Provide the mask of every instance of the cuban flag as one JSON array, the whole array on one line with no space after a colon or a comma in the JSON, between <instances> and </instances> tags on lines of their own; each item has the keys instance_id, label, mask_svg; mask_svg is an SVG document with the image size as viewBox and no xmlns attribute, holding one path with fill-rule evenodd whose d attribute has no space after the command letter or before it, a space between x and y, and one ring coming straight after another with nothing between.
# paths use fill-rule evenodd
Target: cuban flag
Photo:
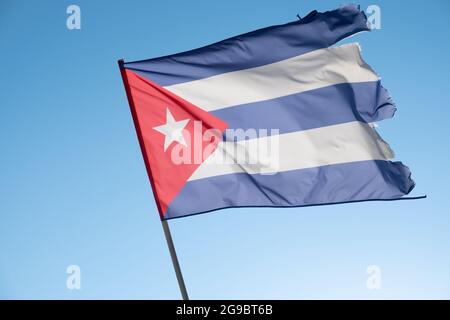
<instances>
[{"instance_id":1,"label":"cuban flag","mask_svg":"<svg viewBox=\"0 0 450 320\"><path fill-rule=\"evenodd\" d=\"M336 46L335 43L356 33L369 30L366 15L355 6L347 6L328 12L312 12L303 18L283 25L272 26L241 35L190 51L147 60L131 62L119 62L135 125L160 216L164 220L226 208L256 206L289 207L371 200L397 200L415 188L410 171L402 162L393 162L394 154L390 147L378 134L373 123L393 116L396 109L391 97L381 85L379 77L362 58L359 45L354 43Z\"/></svg>"}]
</instances>

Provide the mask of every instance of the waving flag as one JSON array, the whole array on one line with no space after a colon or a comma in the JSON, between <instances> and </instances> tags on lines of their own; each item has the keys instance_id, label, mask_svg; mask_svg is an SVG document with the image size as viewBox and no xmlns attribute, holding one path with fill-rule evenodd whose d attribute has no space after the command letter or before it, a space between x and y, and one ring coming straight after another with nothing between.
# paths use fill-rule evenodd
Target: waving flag
<instances>
[{"instance_id":1,"label":"waving flag","mask_svg":"<svg viewBox=\"0 0 450 320\"><path fill-rule=\"evenodd\" d=\"M287 207L369 200L397 199L410 192L414 186L409 169L401 163L391 161L394 155L388 144L381 139L371 123L392 117L396 109L389 95L381 85L378 75L363 61L358 44L332 46L338 41L356 33L369 30L365 15L352 5L322 13L314 11L304 18L290 23L258 30L190 51L153 59L120 64L136 128L160 215L162 220L231 207L254 206Z\"/></svg>"}]
</instances>

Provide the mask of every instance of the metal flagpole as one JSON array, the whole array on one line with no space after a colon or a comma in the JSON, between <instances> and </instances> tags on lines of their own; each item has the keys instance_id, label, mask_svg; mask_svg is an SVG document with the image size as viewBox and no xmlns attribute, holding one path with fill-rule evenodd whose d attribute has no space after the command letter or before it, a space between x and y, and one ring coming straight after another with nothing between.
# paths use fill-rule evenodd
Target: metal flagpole
<instances>
[{"instance_id":1,"label":"metal flagpole","mask_svg":"<svg viewBox=\"0 0 450 320\"><path fill-rule=\"evenodd\" d=\"M123 59L119 59L118 63L128 100L136 132L139 142L144 161L157 206L161 215L161 211L158 199L156 195L156 190L154 186L153 178L146 151L145 150L145 146L143 141L141 129L137 118L136 109L131 94L127 76L125 71ZM186 288L176 253L168 223L166 220L161 220L162 225L174 268L179 286L183 301L184 300L189 300Z\"/></svg>"},{"instance_id":2,"label":"metal flagpole","mask_svg":"<svg viewBox=\"0 0 450 320\"><path fill-rule=\"evenodd\" d=\"M167 243L171 257L173 265L176 275L179 287L181 292L182 298L184 300L189 300L188 294L186 288L177 256L173 242L168 223L165 219L161 221L163 228L164 232Z\"/></svg>"}]
</instances>

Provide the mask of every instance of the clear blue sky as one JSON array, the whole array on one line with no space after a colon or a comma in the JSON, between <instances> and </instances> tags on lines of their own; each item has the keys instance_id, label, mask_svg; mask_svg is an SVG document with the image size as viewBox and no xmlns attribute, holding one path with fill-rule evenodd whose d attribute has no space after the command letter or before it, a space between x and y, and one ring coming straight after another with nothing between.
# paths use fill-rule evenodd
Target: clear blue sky
<instances>
[{"instance_id":1,"label":"clear blue sky","mask_svg":"<svg viewBox=\"0 0 450 320\"><path fill-rule=\"evenodd\" d=\"M136 60L187 50L258 28L290 21L315 9L320 11L334 9L343 1L79 1L0 1L0 148L0 298L79 299L102 298L177 299L179 292L133 126L116 61L120 58ZM397 103L398 111L394 119L381 122L380 132L397 153L397 158L410 166L417 186L412 195L428 194L428 199L415 201L377 202L306 208L280 209L234 209L169 221L191 298L370 298L450 298L450 207L449 203L450 157L450 89L449 2L445 0L424 2L396 1L360 1L362 9L373 3L381 7L383 29L357 35L349 40L361 42L364 58L382 77L382 81ZM74 3L81 7L82 30L66 29L66 7ZM81 267L81 290L67 290L66 285L66 267L74 264ZM381 269L381 290L367 290L367 265L378 265Z\"/></svg>"}]
</instances>

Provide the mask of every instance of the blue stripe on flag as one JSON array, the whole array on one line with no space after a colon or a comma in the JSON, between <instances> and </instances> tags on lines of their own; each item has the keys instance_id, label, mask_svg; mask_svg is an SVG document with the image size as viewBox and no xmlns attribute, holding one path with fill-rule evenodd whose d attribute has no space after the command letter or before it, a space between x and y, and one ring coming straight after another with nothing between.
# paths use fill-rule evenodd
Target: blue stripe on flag
<instances>
[{"instance_id":1,"label":"blue stripe on flag","mask_svg":"<svg viewBox=\"0 0 450 320\"><path fill-rule=\"evenodd\" d=\"M373 82L351 83L345 83L299 93L279 98L252 103L211 111L212 114L228 123L230 129L256 129L256 134L258 129L279 129L280 134L285 133L310 129L353 121L359 121L369 123L393 117L396 110L394 103L386 90L381 85L379 80Z\"/></svg>"},{"instance_id":2,"label":"blue stripe on flag","mask_svg":"<svg viewBox=\"0 0 450 320\"><path fill-rule=\"evenodd\" d=\"M322 13L313 12L303 19L285 24L265 28L234 37L200 48L189 51L167 56L146 60L124 63L125 68L132 70L162 86L166 86L199 79L227 72L255 67L282 60L321 48L325 48L353 34L363 31L368 31L366 15L355 6L349 5L335 10Z\"/></svg>"},{"instance_id":3,"label":"blue stripe on flag","mask_svg":"<svg viewBox=\"0 0 450 320\"><path fill-rule=\"evenodd\" d=\"M166 214L167 219L231 207L252 207L263 206L276 207L310 205L368 200L374 200L395 199L409 193L414 187L414 183L411 179L409 169L400 162L381 161L377 160L355 162L281 172L274 175L264 175L256 174L250 175L245 173L231 174L196 180L187 182L179 194L171 203Z\"/></svg>"}]
</instances>

